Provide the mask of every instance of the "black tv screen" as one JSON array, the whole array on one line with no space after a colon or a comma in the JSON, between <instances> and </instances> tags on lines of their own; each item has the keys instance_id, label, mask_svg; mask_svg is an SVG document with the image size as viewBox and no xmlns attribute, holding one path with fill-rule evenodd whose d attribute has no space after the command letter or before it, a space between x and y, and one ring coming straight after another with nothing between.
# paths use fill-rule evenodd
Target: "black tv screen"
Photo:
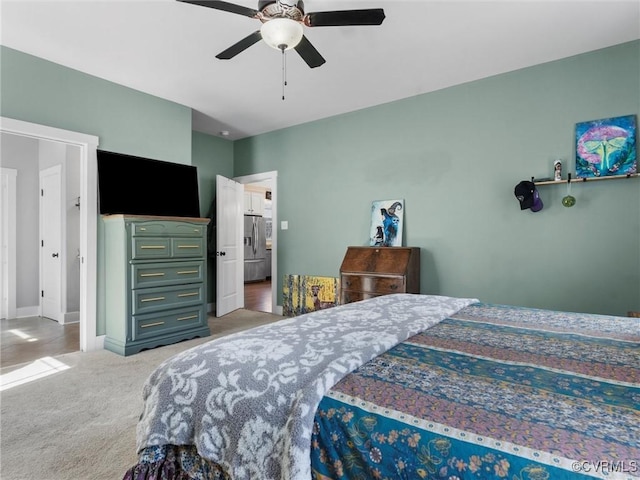
<instances>
[{"instance_id":1,"label":"black tv screen","mask_svg":"<svg viewBox=\"0 0 640 480\"><path fill-rule=\"evenodd\" d=\"M99 212L102 214L123 214L186 217L200 218L197 171L195 166L180 164L99 150L97 150Z\"/></svg>"}]
</instances>

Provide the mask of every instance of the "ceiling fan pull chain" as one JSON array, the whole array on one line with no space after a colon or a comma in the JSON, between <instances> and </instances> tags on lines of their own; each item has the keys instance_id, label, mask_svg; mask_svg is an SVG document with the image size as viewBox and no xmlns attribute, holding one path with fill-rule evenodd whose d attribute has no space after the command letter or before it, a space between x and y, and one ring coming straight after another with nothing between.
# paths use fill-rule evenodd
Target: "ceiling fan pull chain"
<instances>
[{"instance_id":1,"label":"ceiling fan pull chain","mask_svg":"<svg viewBox=\"0 0 640 480\"><path fill-rule=\"evenodd\" d=\"M284 47L281 49L282 53L282 99L284 102L285 98L285 86L287 85L286 76L286 60L285 49Z\"/></svg>"}]
</instances>

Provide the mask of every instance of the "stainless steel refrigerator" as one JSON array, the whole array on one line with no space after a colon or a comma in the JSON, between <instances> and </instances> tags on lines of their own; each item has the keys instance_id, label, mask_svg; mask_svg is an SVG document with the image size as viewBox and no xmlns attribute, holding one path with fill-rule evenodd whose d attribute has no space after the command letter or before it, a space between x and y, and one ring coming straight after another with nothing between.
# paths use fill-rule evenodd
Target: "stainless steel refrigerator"
<instances>
[{"instance_id":1,"label":"stainless steel refrigerator","mask_svg":"<svg viewBox=\"0 0 640 480\"><path fill-rule=\"evenodd\" d=\"M262 281L266 279L266 232L265 219L259 216L244 215L244 282Z\"/></svg>"}]
</instances>

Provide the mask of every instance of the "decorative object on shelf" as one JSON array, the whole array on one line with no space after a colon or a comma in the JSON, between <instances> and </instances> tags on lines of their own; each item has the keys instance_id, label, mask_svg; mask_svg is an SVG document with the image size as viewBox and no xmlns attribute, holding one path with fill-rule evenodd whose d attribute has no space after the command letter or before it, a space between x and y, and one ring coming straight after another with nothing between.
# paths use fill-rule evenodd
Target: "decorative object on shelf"
<instances>
[{"instance_id":1,"label":"decorative object on shelf","mask_svg":"<svg viewBox=\"0 0 640 480\"><path fill-rule=\"evenodd\" d=\"M371 211L370 246L402 246L404 200L385 200L383 201L373 201Z\"/></svg>"},{"instance_id":2,"label":"decorative object on shelf","mask_svg":"<svg viewBox=\"0 0 640 480\"><path fill-rule=\"evenodd\" d=\"M574 198L571 194L571 173L568 174L567 185L567 194L562 200L562 205L566 207L571 207L575 205L576 201L575 196Z\"/></svg>"},{"instance_id":3,"label":"decorative object on shelf","mask_svg":"<svg viewBox=\"0 0 640 480\"><path fill-rule=\"evenodd\" d=\"M529 209L533 212L539 212L543 207L543 203L536 188L534 181L521 181L514 189L514 194L519 201L521 210Z\"/></svg>"},{"instance_id":4,"label":"decorative object on shelf","mask_svg":"<svg viewBox=\"0 0 640 480\"><path fill-rule=\"evenodd\" d=\"M637 159L636 146L637 124L635 115L622 116L585 122L577 123L575 132L576 146L576 174L578 178L588 178L637 174Z\"/></svg>"},{"instance_id":5,"label":"decorative object on shelf","mask_svg":"<svg viewBox=\"0 0 640 480\"><path fill-rule=\"evenodd\" d=\"M557 181L561 181L562 179L562 160L558 159L554 161L554 180Z\"/></svg>"},{"instance_id":6,"label":"decorative object on shelf","mask_svg":"<svg viewBox=\"0 0 640 480\"><path fill-rule=\"evenodd\" d=\"M337 305L339 301L340 284L338 278L330 277L299 275L285 275L283 282L283 315L291 317L301 315L309 312L332 307Z\"/></svg>"}]
</instances>

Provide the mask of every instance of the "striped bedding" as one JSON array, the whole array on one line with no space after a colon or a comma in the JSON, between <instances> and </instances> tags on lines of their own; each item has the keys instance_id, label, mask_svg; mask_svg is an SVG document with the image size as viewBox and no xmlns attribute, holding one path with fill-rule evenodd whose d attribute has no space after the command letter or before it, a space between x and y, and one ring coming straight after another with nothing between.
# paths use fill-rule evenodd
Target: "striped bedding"
<instances>
[{"instance_id":1,"label":"striped bedding","mask_svg":"<svg viewBox=\"0 0 640 480\"><path fill-rule=\"evenodd\" d=\"M640 323L635 319L561 312L477 303L466 308L372 360L336 384L323 399L316 413L312 442L312 471L315 479L415 479L552 480L597 478L640 479Z\"/></svg>"}]
</instances>

